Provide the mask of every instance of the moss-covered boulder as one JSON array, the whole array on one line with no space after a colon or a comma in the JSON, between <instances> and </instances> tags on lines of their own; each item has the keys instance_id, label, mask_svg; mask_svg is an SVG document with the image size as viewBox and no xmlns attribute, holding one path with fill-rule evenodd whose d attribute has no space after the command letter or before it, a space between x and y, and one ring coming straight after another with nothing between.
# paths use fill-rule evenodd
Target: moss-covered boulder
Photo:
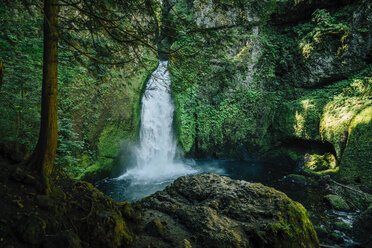
<instances>
[{"instance_id":1,"label":"moss-covered boulder","mask_svg":"<svg viewBox=\"0 0 372 248\"><path fill-rule=\"evenodd\" d=\"M341 81L318 90L310 91L305 94L301 98L281 104L279 110L276 114L275 125L275 131L280 135L279 139L292 139L312 141L327 143L333 145L333 151L330 147L328 152L334 152L339 161L347 144L348 135L350 134L349 129L353 126L352 122L365 108L367 111L372 103L370 97L372 93L371 84L371 77L370 75L372 68L368 68L352 78L348 80ZM368 135L368 133L363 133L363 135Z\"/></svg>"},{"instance_id":2,"label":"moss-covered boulder","mask_svg":"<svg viewBox=\"0 0 372 248\"><path fill-rule=\"evenodd\" d=\"M131 222L138 218L132 205L125 202L119 203L104 195L89 183L70 179L65 173L58 169L54 170L52 177L52 191L48 196L40 194L40 187L37 180L38 176L35 171L29 171L25 164L14 165L0 158L1 169L0 174L0 193L2 200L0 207L0 228L1 232L0 247L69 247L73 248L88 247L96 248L101 247L115 248L129 245L134 239ZM13 177L14 171L19 171L21 177ZM30 176L35 180L30 183Z\"/></svg>"},{"instance_id":3,"label":"moss-covered boulder","mask_svg":"<svg viewBox=\"0 0 372 248\"><path fill-rule=\"evenodd\" d=\"M364 187L362 187L354 185L345 185L333 180L329 180L328 182L331 187L331 191L333 195L341 196L352 209L357 209L361 211L362 211L368 208L372 203L372 195L360 189Z\"/></svg>"},{"instance_id":4,"label":"moss-covered boulder","mask_svg":"<svg viewBox=\"0 0 372 248\"><path fill-rule=\"evenodd\" d=\"M336 159L334 155L330 153L326 153L322 155L314 154L305 154L305 162L303 166L309 170L318 171L330 169L334 169L336 167L337 163Z\"/></svg>"},{"instance_id":5,"label":"moss-covered boulder","mask_svg":"<svg viewBox=\"0 0 372 248\"><path fill-rule=\"evenodd\" d=\"M360 215L355 222L353 226L353 232L358 241L362 243L363 247L371 247L372 245L372 224L371 226L372 220L372 205Z\"/></svg>"},{"instance_id":6,"label":"moss-covered boulder","mask_svg":"<svg viewBox=\"0 0 372 248\"><path fill-rule=\"evenodd\" d=\"M362 185L372 190L372 150L372 104L362 110L354 117L349 126L347 144L340 163L340 169L337 177L342 181L349 183ZM372 86L372 79L370 79L370 83Z\"/></svg>"},{"instance_id":7,"label":"moss-covered boulder","mask_svg":"<svg viewBox=\"0 0 372 248\"><path fill-rule=\"evenodd\" d=\"M146 198L141 201L144 213L139 228L139 239L134 243L136 247L147 247L155 243L160 247L185 247L185 239L193 247L284 247L319 247L319 243L315 232L305 210L302 205L289 199L286 195L274 189L258 184L235 180L210 173L210 174L181 177L164 190Z\"/></svg>"},{"instance_id":8,"label":"moss-covered boulder","mask_svg":"<svg viewBox=\"0 0 372 248\"><path fill-rule=\"evenodd\" d=\"M346 232L351 230L351 228L350 224L346 223L342 221L338 221L340 222L335 222L334 225L335 230L338 230Z\"/></svg>"},{"instance_id":9,"label":"moss-covered boulder","mask_svg":"<svg viewBox=\"0 0 372 248\"><path fill-rule=\"evenodd\" d=\"M296 174L290 174L286 176L285 175L284 180L287 182L296 184L304 186L308 184L308 181L306 177L302 175Z\"/></svg>"},{"instance_id":10,"label":"moss-covered boulder","mask_svg":"<svg viewBox=\"0 0 372 248\"><path fill-rule=\"evenodd\" d=\"M370 171L372 167L371 161L372 139L371 125L372 107L371 67L368 68L352 78L348 80L341 81L318 90L310 91L299 99L281 104L274 120L274 129L278 139L283 141L287 146L296 148L298 152L295 159L302 160L304 169L319 174L337 172L337 178L346 183L363 185L364 187L371 188L371 175ZM285 154L291 151L286 149Z\"/></svg>"},{"instance_id":11,"label":"moss-covered boulder","mask_svg":"<svg viewBox=\"0 0 372 248\"><path fill-rule=\"evenodd\" d=\"M131 243L134 237L121 211L122 205L105 196L91 184L83 181L77 181L65 178L63 178L57 182L57 184L52 195L58 204L54 208L56 220L62 223L69 222L75 227L78 237L84 242L89 243L89 247L108 247L112 248ZM68 214L68 218L63 216Z\"/></svg>"},{"instance_id":12,"label":"moss-covered boulder","mask_svg":"<svg viewBox=\"0 0 372 248\"><path fill-rule=\"evenodd\" d=\"M331 206L333 208L337 210L341 210L345 211L350 210L350 206L347 203L341 196L330 194L329 194L324 197L324 198Z\"/></svg>"}]
</instances>

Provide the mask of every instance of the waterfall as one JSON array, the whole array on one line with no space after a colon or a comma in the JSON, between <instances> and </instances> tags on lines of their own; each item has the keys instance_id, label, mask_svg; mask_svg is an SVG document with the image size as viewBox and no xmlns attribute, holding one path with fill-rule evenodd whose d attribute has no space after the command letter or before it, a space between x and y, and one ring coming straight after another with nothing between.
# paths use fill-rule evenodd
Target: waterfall
<instances>
[{"instance_id":1,"label":"waterfall","mask_svg":"<svg viewBox=\"0 0 372 248\"><path fill-rule=\"evenodd\" d=\"M142 182L155 181L167 179L173 179L179 176L194 173L193 169L186 165L176 158L177 152L177 148L176 139L173 130L173 123L174 105L170 90L171 83L169 71L167 69L167 61L159 61L159 67L152 73L151 77L147 83L145 91L142 98L141 121L139 137L139 144L133 149L133 153L135 160L133 167L129 169L121 176L117 179L130 178L133 180Z\"/></svg>"}]
</instances>

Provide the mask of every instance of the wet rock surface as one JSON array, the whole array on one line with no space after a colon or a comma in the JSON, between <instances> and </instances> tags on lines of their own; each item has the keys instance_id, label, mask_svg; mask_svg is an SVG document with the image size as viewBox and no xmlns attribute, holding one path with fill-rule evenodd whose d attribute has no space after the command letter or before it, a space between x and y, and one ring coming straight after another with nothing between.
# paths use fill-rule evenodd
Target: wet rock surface
<instances>
[{"instance_id":1,"label":"wet rock surface","mask_svg":"<svg viewBox=\"0 0 372 248\"><path fill-rule=\"evenodd\" d=\"M372 204L368 209L363 212L362 213L357 219L353 227L353 232L357 239L365 247L372 247L372 225L371 227L372 219Z\"/></svg>"},{"instance_id":2,"label":"wet rock surface","mask_svg":"<svg viewBox=\"0 0 372 248\"><path fill-rule=\"evenodd\" d=\"M328 200L328 202L334 209L338 210L342 210L346 211L350 209L349 205L346 202L343 198L337 195L335 195L329 194L324 197L327 202Z\"/></svg>"},{"instance_id":3,"label":"wet rock surface","mask_svg":"<svg viewBox=\"0 0 372 248\"><path fill-rule=\"evenodd\" d=\"M139 237L135 243L135 247L191 247L240 247L318 247L319 243L315 232L302 205L289 199L286 195L272 188L266 187L260 184L237 180L209 173L209 174L189 176L179 178L170 186L142 200L141 204L144 210L142 219L138 229Z\"/></svg>"}]
</instances>

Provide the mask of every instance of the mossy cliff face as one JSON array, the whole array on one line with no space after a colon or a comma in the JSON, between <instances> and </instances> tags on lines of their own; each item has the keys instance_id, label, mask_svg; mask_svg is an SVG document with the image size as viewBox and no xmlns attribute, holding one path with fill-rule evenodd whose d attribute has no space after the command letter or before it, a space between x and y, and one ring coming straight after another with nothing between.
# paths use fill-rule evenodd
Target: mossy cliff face
<instances>
[{"instance_id":1,"label":"mossy cliff face","mask_svg":"<svg viewBox=\"0 0 372 248\"><path fill-rule=\"evenodd\" d=\"M340 168L338 176L340 180L350 183L360 183L367 186L367 187L372 188L372 177L371 173L372 163L371 158L372 136L372 105L362 110L358 115L357 114L350 124L348 132L349 134L346 147L340 163Z\"/></svg>"},{"instance_id":2,"label":"mossy cliff face","mask_svg":"<svg viewBox=\"0 0 372 248\"><path fill-rule=\"evenodd\" d=\"M95 125L93 130L90 131L92 143L96 148L97 152L93 159L89 159L88 161L84 161L84 156L81 167L85 170L78 176L86 180L93 181L110 176L115 176L121 172L120 158L119 154L125 143L134 142L138 132L140 117L140 99L147 80L150 75L152 70L156 67L157 63L155 56L152 56L148 63L148 69L138 67L130 73L130 77L125 80L120 82L121 87L119 91L109 91L104 106L96 120L92 117L90 125Z\"/></svg>"},{"instance_id":3,"label":"mossy cliff face","mask_svg":"<svg viewBox=\"0 0 372 248\"><path fill-rule=\"evenodd\" d=\"M262 148L267 141L267 130L272 118L271 108L264 103L268 101L273 106L277 98L272 92L262 91L256 81L252 81L257 71L255 67L260 54L259 26L252 27L251 22L257 24L269 17L260 15L271 11L272 1L264 1L248 3L241 11L237 4L225 3L218 4L214 1L194 1L190 6L193 13L187 13L190 20L195 20L195 30L188 31L182 30L183 26L175 16L170 25L176 25L178 33L182 38L174 41L171 48L176 49L184 47L183 51L170 58L170 69L172 73L173 89L177 111L175 115L179 141L186 152L194 155L237 156L247 150L251 151ZM187 10L181 0L173 8L175 13ZM214 20L212 12L217 12L216 18ZM226 11L234 16L223 15ZM253 13L253 5L258 9ZM253 106L260 106L263 108L253 108ZM192 54L198 54L197 59ZM247 146L248 142L253 146Z\"/></svg>"},{"instance_id":4,"label":"mossy cliff face","mask_svg":"<svg viewBox=\"0 0 372 248\"><path fill-rule=\"evenodd\" d=\"M341 179L350 182L355 180L369 187L371 180L359 177L372 167L369 160L371 147L368 114L371 103L372 18L372 4L367 1L342 1L337 6L330 1L263 1L257 2L245 1L239 3L222 1L175 1L166 18L167 25L173 27L171 48L181 50L169 58L176 107L175 120L179 143L187 154L194 156L234 157L245 158L254 155L265 159L285 153L295 160L302 160L308 154L329 159L329 153L337 163L327 168L338 172ZM185 26L178 16L193 24L192 28Z\"/></svg>"},{"instance_id":5,"label":"mossy cliff face","mask_svg":"<svg viewBox=\"0 0 372 248\"><path fill-rule=\"evenodd\" d=\"M370 98L372 93L371 82L371 66L367 70L356 76L352 79L342 81L324 87L320 89L310 90L305 90L309 93L304 94L301 98L285 102L281 104L275 119L275 131L282 136L294 138L301 140L309 140L323 142L328 142L332 144L338 159L340 159L347 144L347 140L351 123L361 111L371 106L372 102Z\"/></svg>"}]
</instances>

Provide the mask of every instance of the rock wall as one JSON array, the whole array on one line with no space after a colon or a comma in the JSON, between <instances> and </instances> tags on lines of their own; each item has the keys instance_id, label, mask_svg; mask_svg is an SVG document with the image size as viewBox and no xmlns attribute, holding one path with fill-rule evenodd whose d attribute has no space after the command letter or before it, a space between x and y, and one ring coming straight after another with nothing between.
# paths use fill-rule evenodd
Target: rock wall
<instances>
[{"instance_id":1,"label":"rock wall","mask_svg":"<svg viewBox=\"0 0 372 248\"><path fill-rule=\"evenodd\" d=\"M138 132L140 117L140 106L142 91L146 84L148 78L151 74L152 69L156 67L157 61L154 56L152 62L148 65L148 69L139 67L132 71L129 77L120 81L119 90L111 89L106 92L101 106L94 110L96 113L92 115L84 115L76 116L75 121L79 122L78 120L85 116L85 121L90 123L82 128L81 132L90 134L88 138L93 148L96 152L95 156L89 158L88 161L84 161L84 156L82 162L83 172L77 177L93 182L106 177L112 176L116 176L122 172L122 168L121 159L125 159L120 156L120 152L124 148L126 143L135 142ZM90 109L88 106L84 109Z\"/></svg>"},{"instance_id":2,"label":"rock wall","mask_svg":"<svg viewBox=\"0 0 372 248\"><path fill-rule=\"evenodd\" d=\"M336 172L342 180L371 187L367 171L371 169L370 156L371 145L368 114L371 104L372 18L372 4L367 1L342 1L336 5L330 1L262 1L258 2L244 1L237 2L217 1L174 1L166 23L174 28L171 48L181 50L170 58L170 64L176 108L175 120L179 143L190 156L200 156L249 158L253 156L266 159L284 155L298 162L307 157L332 154L337 162L337 166L326 172Z\"/></svg>"}]
</instances>

